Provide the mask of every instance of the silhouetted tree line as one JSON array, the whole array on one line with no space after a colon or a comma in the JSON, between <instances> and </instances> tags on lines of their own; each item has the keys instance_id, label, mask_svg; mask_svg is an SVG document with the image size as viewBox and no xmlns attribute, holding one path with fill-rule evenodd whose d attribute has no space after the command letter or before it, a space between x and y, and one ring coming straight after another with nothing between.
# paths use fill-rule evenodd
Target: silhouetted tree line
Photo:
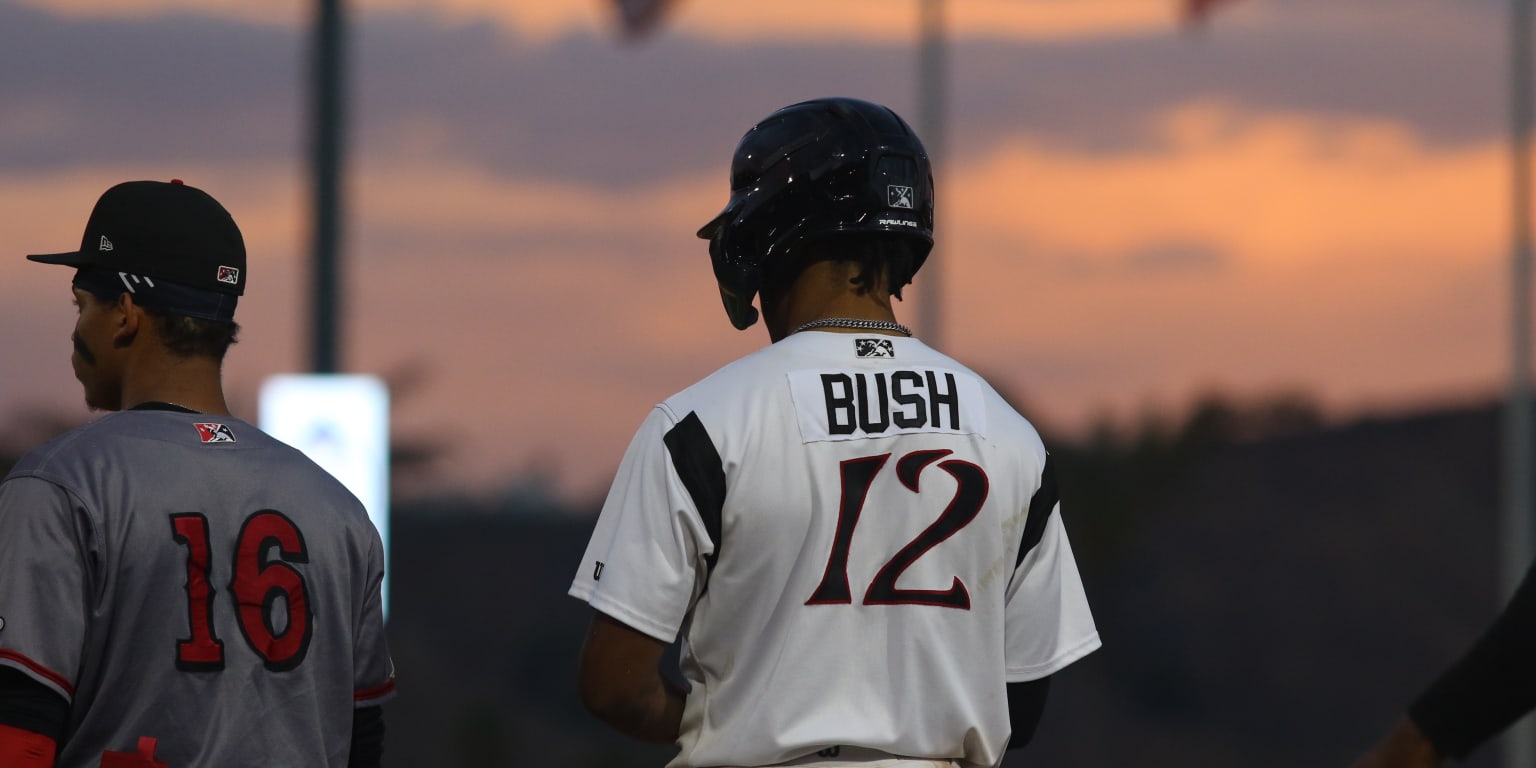
<instances>
[{"instance_id":1,"label":"silhouetted tree line","mask_svg":"<svg viewBox=\"0 0 1536 768\"><path fill-rule=\"evenodd\" d=\"M1326 424L1321 406L1306 395L1287 393L1246 402L1218 394L1208 394L1194 401L1181 416L1152 412L1129 424L1104 418L1082 438L1045 434L1061 490L1064 514L1069 521L1079 518L1095 521L1093 525L1071 526L1070 531L1078 555L1087 566L1113 562L1138 539L1138 527L1146 520L1141 512L1163 499L1205 455L1237 444L1282 438L1319 430Z\"/></svg>"}]
</instances>

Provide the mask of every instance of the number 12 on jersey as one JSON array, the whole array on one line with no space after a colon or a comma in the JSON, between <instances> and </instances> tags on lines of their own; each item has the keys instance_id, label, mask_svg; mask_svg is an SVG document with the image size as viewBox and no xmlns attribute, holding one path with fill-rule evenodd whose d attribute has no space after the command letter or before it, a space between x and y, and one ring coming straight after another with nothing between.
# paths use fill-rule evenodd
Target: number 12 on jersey
<instances>
[{"instance_id":1,"label":"number 12 on jersey","mask_svg":"<svg viewBox=\"0 0 1536 768\"><path fill-rule=\"evenodd\" d=\"M950 587L945 590L901 589L896 584L902 574L937 545L951 537L975 519L989 493L989 480L982 468L968 461L952 459L938 463L939 468L955 479L957 488L943 512L927 528L898 551L876 572L861 601L867 605L915 604L970 609L970 596L959 576L954 576ZM849 551L871 487L891 456L887 453L842 461L840 467L841 496L838 521L824 576L805 605L850 604L852 599L848 570ZM897 478L905 488L916 495L923 470L953 452L945 449L913 451L901 457L896 464Z\"/></svg>"}]
</instances>

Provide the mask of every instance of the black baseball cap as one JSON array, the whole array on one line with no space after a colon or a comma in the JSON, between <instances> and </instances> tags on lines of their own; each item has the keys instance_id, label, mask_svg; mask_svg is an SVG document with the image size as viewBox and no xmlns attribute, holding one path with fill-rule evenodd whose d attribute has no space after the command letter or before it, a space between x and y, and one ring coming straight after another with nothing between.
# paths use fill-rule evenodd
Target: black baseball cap
<instances>
[{"instance_id":1,"label":"black baseball cap","mask_svg":"<svg viewBox=\"0 0 1536 768\"><path fill-rule=\"evenodd\" d=\"M89 217L79 250L64 253L27 255L29 261L78 267L75 283L92 292L132 292L139 304L172 313L218 320L232 320L237 297L243 294L246 280L246 253L241 233L230 214L210 195L177 179L170 182L132 181L115 185L102 194Z\"/></svg>"}]
</instances>

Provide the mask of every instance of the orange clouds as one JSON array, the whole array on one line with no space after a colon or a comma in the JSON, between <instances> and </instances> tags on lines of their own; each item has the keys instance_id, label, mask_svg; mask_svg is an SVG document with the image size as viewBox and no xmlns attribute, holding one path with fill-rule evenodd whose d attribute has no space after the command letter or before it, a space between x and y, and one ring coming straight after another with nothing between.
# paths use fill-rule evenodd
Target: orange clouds
<instances>
[{"instance_id":1,"label":"orange clouds","mask_svg":"<svg viewBox=\"0 0 1536 768\"><path fill-rule=\"evenodd\" d=\"M1216 105L1196 104L1173 110L1160 120L1154 144L1118 153L1075 152L1020 139L951 173L943 216L955 352L984 365L1000 366L1056 418L1073 425L1102 407L1133 408L1149 400L1176 404L1194 387L1229 387L1245 392L1298 387L1319 393L1335 406L1357 407L1492 390L1502 376L1506 289L1502 286L1507 216L1504 148L1495 144L1434 150L1395 124L1283 115L1244 115Z\"/></svg>"},{"instance_id":2,"label":"orange clouds","mask_svg":"<svg viewBox=\"0 0 1536 768\"><path fill-rule=\"evenodd\" d=\"M947 349L1019 391L1058 425L1077 426L1104 408L1135 409L1147 402L1179 405L1193 390L1221 386L1245 393L1297 388L1322 394L1332 406L1383 406L1430 394L1459 395L1492 389L1502 373L1504 149L1496 144L1435 149L1395 123L1242 112L1217 104L1195 103L1166 112L1141 146L1113 152L1069 149L1020 135L984 155L941 169L941 240L935 264L945 272ZM604 432L636 420L651 403L764 341L759 332L731 333L715 300L702 245L691 233L725 198L718 172L617 189L497 177L434 150L429 162L414 162L407 151L358 172L359 233L376 243L380 231L414 233L413 242L492 237L501 250L479 254L457 280L424 289L463 305L447 315L440 309L406 336L380 334L359 340L371 360L422 354L446 333L497 338L473 369L439 368L462 402L485 390L516 398L536 389L547 406L534 416L542 444L559 443L557 423L584 436L550 452L619 451L627 435ZM420 283L445 268L408 260L378 269L370 284ZM921 274L913 298L898 309L909 322L927 297Z\"/></svg>"},{"instance_id":3,"label":"orange clouds","mask_svg":"<svg viewBox=\"0 0 1536 768\"><path fill-rule=\"evenodd\" d=\"M1498 142L1436 148L1393 122L1249 112L1202 101L1163 112L1142 143L1114 151L1063 147L1022 134L940 168L940 244L933 264L945 274L945 349L1023 396L1051 425L1077 427L1107 407L1128 414L1148 403L1178 405L1199 388L1222 387L1249 394L1287 387L1317 392L1335 407L1383 406L1417 398L1491 391L1503 378L1505 330L1506 151ZM396 404L404 433L453 434L457 452L443 483L493 483L530 466L558 467L563 488L590 493L605 483L632 429L653 403L766 340L760 329L731 331L715 296L704 245L692 232L724 202L724 157L707 173L606 187L571 180L498 176L425 123L401 132L352 164L345 328L349 368L385 372L418 365L428 372L420 392ZM228 367L233 390L253 393L262 376L303 365L308 221L301 169L239 166L177 169L236 212L253 255L252 293L241 306L248 333ZM0 224L14 257L0 261L0 283L11 306L63 304L62 281L18 254L73 246L95 196L115 180L159 176L161 170L125 167L0 176ZM913 322L927 297L922 273L900 317ZM964 115L953 134L965 146Z\"/></svg>"},{"instance_id":4,"label":"orange clouds","mask_svg":"<svg viewBox=\"0 0 1536 768\"><path fill-rule=\"evenodd\" d=\"M188 13L217 16L264 24L307 22L313 14L313 0L273 0L261 2L245 2L241 0L18 0L19 4L30 5L67 18L118 18L133 19L156 15L175 13Z\"/></svg>"},{"instance_id":5,"label":"orange clouds","mask_svg":"<svg viewBox=\"0 0 1536 768\"><path fill-rule=\"evenodd\" d=\"M919 20L919 3L884 0L841 0L831 3L808 0L783 0L773 3L739 3L680 0L670 22L687 32L706 37L739 40L789 39L796 40L848 39L898 41L915 39ZM1144 34L1172 31L1177 20L1176 4L1170 0L969 0L965 2L944 2L946 32L957 37L992 37L1025 40L1052 40Z\"/></svg>"},{"instance_id":6,"label":"orange clouds","mask_svg":"<svg viewBox=\"0 0 1536 768\"><path fill-rule=\"evenodd\" d=\"M1220 249L1246 267L1280 268L1327 264L1338 258L1398 264L1406 257L1429 254L1463 264L1483 262L1501 248L1507 211L1504 186L1506 150L1497 144L1433 150L1399 124L1277 114L1256 116L1211 104L1190 104L1165 113L1153 133L1156 145L1120 153L1074 152L1019 138L988 157L976 159L946 182L955 202L945 208L973 220L967 225L994 237L1027 238L1035 247L1093 261L1118 259L1151 241L1194 240Z\"/></svg>"},{"instance_id":7,"label":"orange clouds","mask_svg":"<svg viewBox=\"0 0 1536 768\"><path fill-rule=\"evenodd\" d=\"M843 39L901 41L915 38L918 21L918 0L837 0L781 0L771 3L746 3L717 0L677 0L662 24L675 32L717 40L748 41L786 40L807 41ZM947 32L958 37L994 37L1025 40L1054 40L1168 33L1177 25L1177 0L950 0L944 4ZM582 0L578 2L549 2L545 0L352 0L346 4L354 13L388 11L424 12L455 23L487 20L499 23L516 36L533 40L551 40L574 32L598 30L608 34L617 29L617 15L609 0ZM314 9L310 0L279 0L257 3L233 0L21 0L55 13L75 17L139 18L146 15L179 12L216 15L259 23L308 24Z\"/></svg>"}]
</instances>

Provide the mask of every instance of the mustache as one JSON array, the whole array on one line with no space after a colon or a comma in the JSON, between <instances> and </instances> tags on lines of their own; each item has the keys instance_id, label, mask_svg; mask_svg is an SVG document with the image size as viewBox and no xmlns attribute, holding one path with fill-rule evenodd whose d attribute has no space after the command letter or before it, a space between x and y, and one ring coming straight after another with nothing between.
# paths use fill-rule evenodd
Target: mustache
<instances>
[{"instance_id":1,"label":"mustache","mask_svg":"<svg viewBox=\"0 0 1536 768\"><path fill-rule=\"evenodd\" d=\"M94 365L96 361L94 355L85 345L78 333L73 333L71 337L75 351L85 363Z\"/></svg>"}]
</instances>

